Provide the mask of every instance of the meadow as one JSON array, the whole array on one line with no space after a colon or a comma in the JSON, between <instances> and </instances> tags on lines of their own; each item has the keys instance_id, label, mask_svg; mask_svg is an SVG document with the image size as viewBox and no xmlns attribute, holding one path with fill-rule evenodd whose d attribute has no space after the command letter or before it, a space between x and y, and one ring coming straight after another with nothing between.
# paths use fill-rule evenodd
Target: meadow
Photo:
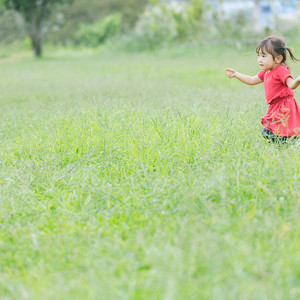
<instances>
[{"instance_id":1,"label":"meadow","mask_svg":"<svg viewBox=\"0 0 300 300\"><path fill-rule=\"evenodd\" d=\"M261 136L260 118L267 110L262 85L248 86L226 77L225 68L231 67L248 74L256 74L259 70L256 63L255 47L238 50L234 47L195 48L191 47L147 53L128 53L103 49L82 51L58 50L46 52L43 59L37 60L27 55L13 55L0 60L0 134L1 140L0 209L0 299L61 299L148 300L251 299L300 299L300 147L284 147L268 144ZM300 64L291 63L293 75L300 76ZM300 100L300 87L296 92L296 99ZM294 52L300 56L300 46Z\"/></svg>"}]
</instances>

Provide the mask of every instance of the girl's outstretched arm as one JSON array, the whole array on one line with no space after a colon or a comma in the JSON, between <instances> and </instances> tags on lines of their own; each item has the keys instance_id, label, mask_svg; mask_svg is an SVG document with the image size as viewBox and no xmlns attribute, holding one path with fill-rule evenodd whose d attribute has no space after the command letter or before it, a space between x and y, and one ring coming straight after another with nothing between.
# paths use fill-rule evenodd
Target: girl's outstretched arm
<instances>
[{"instance_id":1,"label":"girl's outstretched arm","mask_svg":"<svg viewBox=\"0 0 300 300\"><path fill-rule=\"evenodd\" d=\"M300 76L295 79L295 80L290 77L289 76L286 80L286 84L288 87L292 89L296 89L300 84Z\"/></svg>"},{"instance_id":2,"label":"girl's outstretched arm","mask_svg":"<svg viewBox=\"0 0 300 300\"><path fill-rule=\"evenodd\" d=\"M232 69L226 69L227 76L230 78L232 78L234 77L238 79L244 83L250 85L255 85L263 82L262 81L258 76L259 75L252 76L246 75L238 72Z\"/></svg>"}]
</instances>

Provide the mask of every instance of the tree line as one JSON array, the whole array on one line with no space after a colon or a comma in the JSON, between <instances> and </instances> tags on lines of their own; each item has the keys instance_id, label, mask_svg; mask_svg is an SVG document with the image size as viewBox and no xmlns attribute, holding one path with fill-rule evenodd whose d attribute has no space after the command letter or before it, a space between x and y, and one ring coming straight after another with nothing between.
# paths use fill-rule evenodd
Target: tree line
<instances>
[{"instance_id":1,"label":"tree line","mask_svg":"<svg viewBox=\"0 0 300 300\"><path fill-rule=\"evenodd\" d=\"M88 0L90 1L82 0L0 0L0 4L7 10L13 11L22 19L24 26L24 30L30 39L32 48L35 56L40 57L42 54L42 48L44 37L47 32L45 25L56 25L57 30L52 33L52 37L55 41L55 37L61 35L61 40L67 37L72 38L75 34L79 23L93 23L110 14L117 13L122 15L122 30L125 31L133 27L143 9L149 0ZM56 20L54 16L60 16L62 20ZM50 35L48 29L48 35Z\"/></svg>"}]
</instances>

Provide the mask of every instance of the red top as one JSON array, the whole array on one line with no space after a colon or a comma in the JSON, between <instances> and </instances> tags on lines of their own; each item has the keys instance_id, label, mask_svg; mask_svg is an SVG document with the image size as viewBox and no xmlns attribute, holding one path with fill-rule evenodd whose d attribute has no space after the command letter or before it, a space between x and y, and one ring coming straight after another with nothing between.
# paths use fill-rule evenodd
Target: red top
<instances>
[{"instance_id":1,"label":"red top","mask_svg":"<svg viewBox=\"0 0 300 300\"><path fill-rule=\"evenodd\" d=\"M292 77L288 68L284 65L280 65L270 71L264 70L258 73L258 76L264 83L266 101L269 105L267 113L268 114L261 119L262 126L275 134L281 136L291 136L300 135L300 109L294 97L294 91L289 88L285 83L285 82L288 77Z\"/></svg>"},{"instance_id":2,"label":"red top","mask_svg":"<svg viewBox=\"0 0 300 300\"><path fill-rule=\"evenodd\" d=\"M267 104L271 104L272 101L278 98L281 98L294 95L294 91L289 88L285 83L287 78L290 77L292 78L291 74L288 68L284 65L279 65L274 69L270 71L264 70L258 73L258 77L264 82L265 94Z\"/></svg>"}]
</instances>

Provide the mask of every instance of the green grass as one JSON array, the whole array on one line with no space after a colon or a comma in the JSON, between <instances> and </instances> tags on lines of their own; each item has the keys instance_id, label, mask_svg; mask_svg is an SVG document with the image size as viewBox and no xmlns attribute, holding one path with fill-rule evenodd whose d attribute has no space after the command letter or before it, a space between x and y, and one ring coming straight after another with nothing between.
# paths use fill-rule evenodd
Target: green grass
<instances>
[{"instance_id":1,"label":"green grass","mask_svg":"<svg viewBox=\"0 0 300 300\"><path fill-rule=\"evenodd\" d=\"M0 261L0 299L177 299L300 299L300 172L299 147L280 148L267 144L261 136L260 118L267 110L262 86L249 87L226 77L225 68L232 67L249 74L257 74L255 53L230 49L179 49L168 52L136 54L101 51L93 53L50 52L40 61L26 56L1 61L0 102L1 171L0 180ZM292 64L292 74L300 76L300 65ZM300 93L296 90L296 98L300 101Z\"/></svg>"}]
</instances>

